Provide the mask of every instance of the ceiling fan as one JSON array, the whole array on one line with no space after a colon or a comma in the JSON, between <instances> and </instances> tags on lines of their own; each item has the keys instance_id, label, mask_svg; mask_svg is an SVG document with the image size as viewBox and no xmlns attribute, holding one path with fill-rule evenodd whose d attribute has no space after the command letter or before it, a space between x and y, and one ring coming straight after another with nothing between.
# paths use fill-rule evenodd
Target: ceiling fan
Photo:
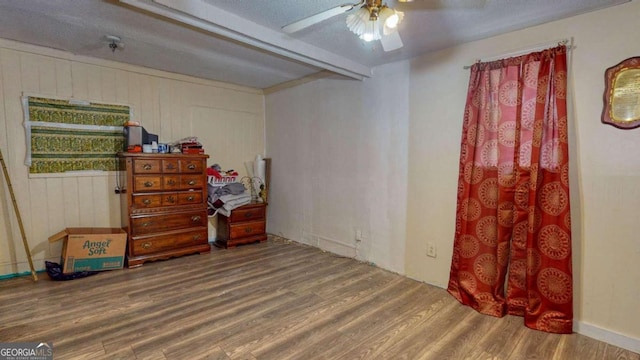
<instances>
[{"instance_id":1,"label":"ceiling fan","mask_svg":"<svg viewBox=\"0 0 640 360\"><path fill-rule=\"evenodd\" d=\"M281 29L286 33L293 33L320 22L352 10L357 7L360 7L357 11L347 16L347 25L349 29L363 40L369 42L375 40L380 40L384 51L391 51L402 47L403 44L397 30L397 26L403 19L404 13L390 8L380 0L362 0L357 3L341 5L305 18L285 26Z\"/></svg>"},{"instance_id":2,"label":"ceiling fan","mask_svg":"<svg viewBox=\"0 0 640 360\"><path fill-rule=\"evenodd\" d=\"M368 42L380 39L383 50L387 52L401 48L403 44L399 34L397 26L403 19L404 13L396 10L389 7L380 0L362 0L356 3L340 5L294 22L283 27L282 30L286 33L293 33L333 17L350 11L358 7L360 8L353 13L348 15L346 21L348 28L361 39ZM411 3L415 0L396 0L400 3ZM477 0L474 2L483 3L487 0ZM465 6L471 5L467 1Z\"/></svg>"}]
</instances>

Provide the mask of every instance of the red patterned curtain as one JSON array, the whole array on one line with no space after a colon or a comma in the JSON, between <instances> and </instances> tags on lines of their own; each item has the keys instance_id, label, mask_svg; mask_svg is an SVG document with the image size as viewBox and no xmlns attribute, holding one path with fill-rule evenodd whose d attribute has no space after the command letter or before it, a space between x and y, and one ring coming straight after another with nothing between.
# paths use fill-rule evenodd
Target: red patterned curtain
<instances>
[{"instance_id":1,"label":"red patterned curtain","mask_svg":"<svg viewBox=\"0 0 640 360\"><path fill-rule=\"evenodd\" d=\"M499 317L509 314L523 316L526 327L554 333L572 333L572 284L566 96L566 46L558 47L509 59L477 64L472 65L463 125L453 258L448 291L458 300L482 313Z\"/></svg>"}]
</instances>

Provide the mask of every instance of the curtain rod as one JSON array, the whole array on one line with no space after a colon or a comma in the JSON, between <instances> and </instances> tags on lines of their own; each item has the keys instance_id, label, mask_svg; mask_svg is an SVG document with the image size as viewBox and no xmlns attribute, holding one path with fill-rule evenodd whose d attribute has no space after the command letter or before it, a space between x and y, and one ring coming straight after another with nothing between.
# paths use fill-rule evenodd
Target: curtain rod
<instances>
[{"instance_id":1,"label":"curtain rod","mask_svg":"<svg viewBox=\"0 0 640 360\"><path fill-rule=\"evenodd\" d=\"M500 59L513 57L523 55L532 52L543 50L551 47L557 44L557 46L566 45L571 41L568 39L564 39L552 42L542 45L513 52L496 56L486 59L477 59L475 63L482 62L488 62L498 60ZM470 69L472 65L465 65L462 69ZM567 46L567 50L573 49L573 45Z\"/></svg>"}]
</instances>

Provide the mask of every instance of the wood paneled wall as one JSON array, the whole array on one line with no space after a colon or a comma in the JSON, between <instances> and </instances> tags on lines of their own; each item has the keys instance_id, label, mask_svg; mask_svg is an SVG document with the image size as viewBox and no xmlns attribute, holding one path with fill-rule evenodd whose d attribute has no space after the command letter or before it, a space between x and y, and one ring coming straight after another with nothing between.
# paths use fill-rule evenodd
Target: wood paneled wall
<instances>
[{"instance_id":1,"label":"wood paneled wall","mask_svg":"<svg viewBox=\"0 0 640 360\"><path fill-rule=\"evenodd\" d=\"M244 175L244 162L253 160L257 154L264 154L264 97L261 90L205 80L109 61L76 56L60 51L0 39L0 146L8 168L36 268L44 269L44 259L59 261L62 243L48 244L47 237L67 227L120 227L119 198L114 192L116 181L116 173L68 174L57 176L29 176L28 169L24 164L25 146L24 117L20 99L23 94L30 94L132 105L134 120L140 121L149 132L158 134L161 142L171 142L189 136L197 136L210 156L209 164L220 163L224 169L237 169ZM27 259L23 248L18 225L4 178L0 178L0 277L29 271Z\"/></svg>"}]
</instances>

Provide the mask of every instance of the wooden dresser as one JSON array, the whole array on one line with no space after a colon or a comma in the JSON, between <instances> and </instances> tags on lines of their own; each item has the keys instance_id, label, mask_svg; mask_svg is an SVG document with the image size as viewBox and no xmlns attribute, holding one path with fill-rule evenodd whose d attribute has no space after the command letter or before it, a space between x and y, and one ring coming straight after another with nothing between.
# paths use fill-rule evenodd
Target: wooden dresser
<instances>
[{"instance_id":1,"label":"wooden dresser","mask_svg":"<svg viewBox=\"0 0 640 360\"><path fill-rule=\"evenodd\" d=\"M124 189L121 194L122 227L128 232L127 257L128 267L137 267L148 261L162 259L194 253L207 253L211 250L208 243L207 190L206 163L207 155L159 154L119 153L120 167L120 184Z\"/></svg>"},{"instance_id":2,"label":"wooden dresser","mask_svg":"<svg viewBox=\"0 0 640 360\"><path fill-rule=\"evenodd\" d=\"M232 210L229 217L219 214L218 217L216 239L215 246L226 247L231 247L239 244L243 244L267 240L266 229L266 203L251 203Z\"/></svg>"}]
</instances>

